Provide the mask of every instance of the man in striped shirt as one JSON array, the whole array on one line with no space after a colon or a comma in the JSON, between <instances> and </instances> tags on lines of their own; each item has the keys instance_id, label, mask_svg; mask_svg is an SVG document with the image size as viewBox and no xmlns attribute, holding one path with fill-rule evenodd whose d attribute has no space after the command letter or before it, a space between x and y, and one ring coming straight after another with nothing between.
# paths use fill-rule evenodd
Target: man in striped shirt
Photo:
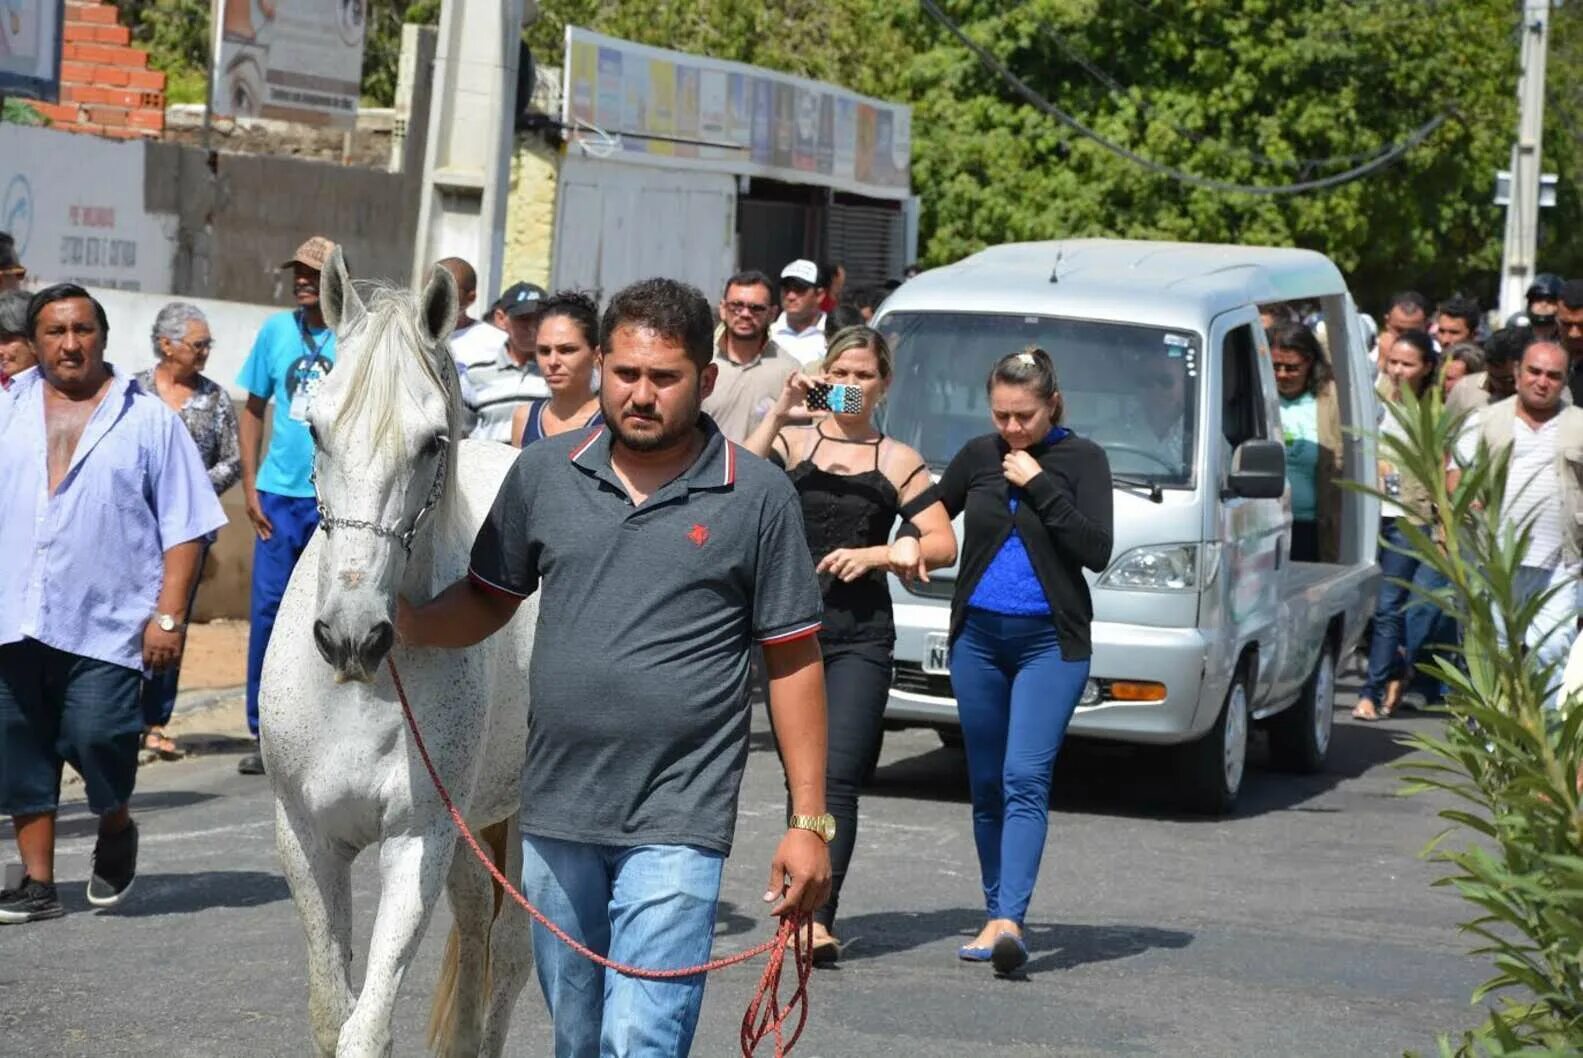
<instances>
[{"instance_id":1,"label":"man in striped shirt","mask_svg":"<svg viewBox=\"0 0 1583 1058\"><path fill-rule=\"evenodd\" d=\"M513 414L518 406L532 399L550 396L549 389L536 365L535 350L540 309L546 296L544 289L526 282L515 284L504 292L499 303L504 309L509 322L505 344L491 353L485 351L474 354L476 358L464 364L471 391L467 396L467 409L474 424L471 437L510 443Z\"/></svg>"},{"instance_id":2,"label":"man in striped shirt","mask_svg":"<svg viewBox=\"0 0 1583 1058\"><path fill-rule=\"evenodd\" d=\"M1517 372L1517 395L1484 408L1459 440L1458 457L1466 466L1482 447L1488 452L1510 449L1507 481L1500 516L1513 533L1528 529L1531 538L1515 584L1519 602L1535 599L1557 586L1529 626L1525 643L1542 664L1565 665L1575 635L1578 606L1577 580L1583 565L1583 483L1579 467L1567 457L1583 448L1583 409L1561 402L1568 380L1568 356L1559 342L1535 339L1524 351ZM1559 708L1558 696L1553 694L1549 706Z\"/></svg>"}]
</instances>

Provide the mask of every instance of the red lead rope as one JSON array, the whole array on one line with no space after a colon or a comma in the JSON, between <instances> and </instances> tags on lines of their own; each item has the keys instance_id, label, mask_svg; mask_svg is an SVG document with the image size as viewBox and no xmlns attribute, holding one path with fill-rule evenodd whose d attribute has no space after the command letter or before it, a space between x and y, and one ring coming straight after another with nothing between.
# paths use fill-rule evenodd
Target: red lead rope
<instances>
[{"instance_id":1,"label":"red lead rope","mask_svg":"<svg viewBox=\"0 0 1583 1058\"><path fill-rule=\"evenodd\" d=\"M393 659L387 656L387 664L413 741L439 796L463 840L505 893L537 922L575 952L607 970L635 978L654 980L678 979L721 970L769 954L769 959L741 1024L740 1037L743 1058L752 1058L761 1042L773 1036L775 1058L786 1058L801 1035L808 1017L808 986L812 971L812 948L805 941L809 915L785 915L774 937L746 951L696 966L663 970L644 969L613 962L575 940L528 901L496 865L492 856L483 849L451 798L434 765L418 727ZM798 983L783 1006L780 1000L782 973L788 948L792 952ZM795 1024L788 1034L786 1028L796 1014Z\"/></svg>"}]
</instances>

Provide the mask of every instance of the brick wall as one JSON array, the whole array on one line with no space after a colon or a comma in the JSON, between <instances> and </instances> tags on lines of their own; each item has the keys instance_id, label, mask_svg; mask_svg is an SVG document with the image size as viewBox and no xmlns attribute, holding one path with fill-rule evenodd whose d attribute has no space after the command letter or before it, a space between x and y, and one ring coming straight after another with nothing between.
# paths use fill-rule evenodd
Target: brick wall
<instances>
[{"instance_id":1,"label":"brick wall","mask_svg":"<svg viewBox=\"0 0 1583 1058\"><path fill-rule=\"evenodd\" d=\"M130 30L118 23L118 10L112 3L67 0L65 15L59 104L31 104L57 128L115 138L159 137L165 129L165 73L148 69L148 53L131 46Z\"/></svg>"}]
</instances>

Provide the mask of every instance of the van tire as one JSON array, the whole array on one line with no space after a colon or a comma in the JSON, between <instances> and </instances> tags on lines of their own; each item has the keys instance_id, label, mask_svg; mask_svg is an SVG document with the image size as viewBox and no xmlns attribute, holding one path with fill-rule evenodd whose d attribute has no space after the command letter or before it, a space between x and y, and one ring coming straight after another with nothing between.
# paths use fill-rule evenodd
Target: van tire
<instances>
[{"instance_id":1,"label":"van tire","mask_svg":"<svg viewBox=\"0 0 1583 1058\"><path fill-rule=\"evenodd\" d=\"M1183 808L1195 814L1224 816L1233 810L1245 776L1250 709L1246 667L1239 669L1230 686L1215 722L1206 734L1176 751L1181 787Z\"/></svg>"},{"instance_id":2,"label":"van tire","mask_svg":"<svg viewBox=\"0 0 1583 1058\"><path fill-rule=\"evenodd\" d=\"M1317 773L1324 770L1332 735L1337 670L1336 647L1326 642L1297 701L1268 721L1271 761L1278 769L1305 774Z\"/></svg>"}]
</instances>

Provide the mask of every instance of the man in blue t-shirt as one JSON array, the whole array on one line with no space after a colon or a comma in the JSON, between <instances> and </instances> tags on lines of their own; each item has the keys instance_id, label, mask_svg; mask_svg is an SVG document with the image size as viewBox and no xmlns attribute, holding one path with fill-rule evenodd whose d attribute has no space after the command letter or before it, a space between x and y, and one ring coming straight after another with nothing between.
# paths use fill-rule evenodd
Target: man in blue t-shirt
<instances>
[{"instance_id":1,"label":"man in blue t-shirt","mask_svg":"<svg viewBox=\"0 0 1583 1058\"><path fill-rule=\"evenodd\" d=\"M237 382L249 394L240 422L241 455L247 512L257 535L252 570L247 690L247 720L255 741L259 736L258 689L264 657L278 609L295 565L319 525L312 479L314 448L306 423L308 405L314 391L333 366L336 339L323 318L319 292L321 270L335 246L328 238L316 236L305 241L281 268L293 271L293 293L298 308L271 316L262 326ZM261 467L259 460L265 412L271 401L274 405L271 440ZM243 774L263 774L264 765L257 751L244 757L237 766Z\"/></svg>"}]
</instances>

